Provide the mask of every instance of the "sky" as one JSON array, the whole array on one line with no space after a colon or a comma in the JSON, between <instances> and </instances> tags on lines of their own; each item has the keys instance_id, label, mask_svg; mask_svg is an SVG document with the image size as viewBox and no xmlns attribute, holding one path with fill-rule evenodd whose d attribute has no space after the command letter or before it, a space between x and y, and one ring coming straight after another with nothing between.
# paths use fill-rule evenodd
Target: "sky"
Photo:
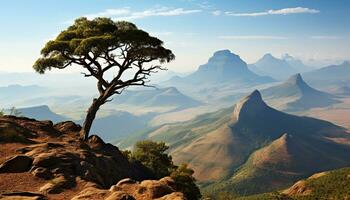
<instances>
[{"instance_id":1,"label":"sky","mask_svg":"<svg viewBox=\"0 0 350 200\"><path fill-rule=\"evenodd\" d=\"M8 0L0 2L0 71L32 71L32 65L40 55L40 50L44 44L70 25L76 18L84 16L91 19L95 17L109 17L115 20L126 20L135 23L138 27L163 40L166 47L172 50L176 56L176 60L165 67L173 71L186 72L195 70L199 65L206 63L209 57L216 51L222 49L228 49L237 54L248 63L254 63L266 53L270 53L277 57L287 53L301 59L307 63L321 65L350 59L350 0L210 0L51 0Z\"/></svg>"}]
</instances>

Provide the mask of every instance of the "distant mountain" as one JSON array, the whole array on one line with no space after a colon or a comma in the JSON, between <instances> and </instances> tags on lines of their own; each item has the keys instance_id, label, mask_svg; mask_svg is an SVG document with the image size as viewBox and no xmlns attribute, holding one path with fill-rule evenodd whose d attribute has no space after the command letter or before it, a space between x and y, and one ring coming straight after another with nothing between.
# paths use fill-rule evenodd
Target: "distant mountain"
<instances>
[{"instance_id":1,"label":"distant mountain","mask_svg":"<svg viewBox=\"0 0 350 200\"><path fill-rule=\"evenodd\" d=\"M14 99L12 98L17 98L21 99L30 96L40 95L46 92L47 90L46 88L36 85L21 85L16 84L12 85L4 86L0 87L0 99L5 100Z\"/></svg>"},{"instance_id":2,"label":"distant mountain","mask_svg":"<svg viewBox=\"0 0 350 200\"><path fill-rule=\"evenodd\" d=\"M269 54L266 54L260 59L255 63L250 65L249 66L250 69L257 74L267 76L269 76L277 80L283 80L289 77L294 74L298 73L298 70L292 67L286 60L275 58L275 57L268 53Z\"/></svg>"},{"instance_id":3,"label":"distant mountain","mask_svg":"<svg viewBox=\"0 0 350 200\"><path fill-rule=\"evenodd\" d=\"M350 96L350 87L346 86L337 86L335 87L330 89L330 91L332 94L344 96Z\"/></svg>"},{"instance_id":4,"label":"distant mountain","mask_svg":"<svg viewBox=\"0 0 350 200\"><path fill-rule=\"evenodd\" d=\"M275 86L262 90L262 94L266 100L280 109L288 111L297 111L320 107L326 107L339 102L334 96L325 92L322 92L311 87L305 82L300 74L292 75L288 80L283 83L279 85Z\"/></svg>"},{"instance_id":5,"label":"distant mountain","mask_svg":"<svg viewBox=\"0 0 350 200\"><path fill-rule=\"evenodd\" d=\"M202 103L189 97L183 94L178 90L174 87L169 87L167 88L156 89L142 90L130 90L125 92L121 95L115 98L114 103L123 104L154 107L169 106L179 109L183 109L185 108L197 106Z\"/></svg>"},{"instance_id":6,"label":"distant mountain","mask_svg":"<svg viewBox=\"0 0 350 200\"><path fill-rule=\"evenodd\" d=\"M148 123L153 115L151 114L141 116L137 116L127 112L118 111L110 115L98 118L94 120L91 132L100 136L105 140L110 142L119 140L133 133L144 129L148 127ZM80 124L84 123L80 120Z\"/></svg>"},{"instance_id":7,"label":"distant mountain","mask_svg":"<svg viewBox=\"0 0 350 200\"><path fill-rule=\"evenodd\" d=\"M299 73L303 73L309 71L314 70L314 68L306 65L300 60L295 58L292 56L288 54L284 54L282 57L282 60L286 61L287 63Z\"/></svg>"},{"instance_id":8,"label":"distant mountain","mask_svg":"<svg viewBox=\"0 0 350 200\"><path fill-rule=\"evenodd\" d=\"M339 65L333 65L325 67L305 73L304 72L303 76L312 86L320 88L328 88L336 86L350 86L350 62L348 61L347 61Z\"/></svg>"},{"instance_id":9,"label":"distant mountain","mask_svg":"<svg viewBox=\"0 0 350 200\"><path fill-rule=\"evenodd\" d=\"M38 119L36 120L50 120L54 122L55 123L64 121L68 120L66 117L59 115L50 110L50 108L46 105L41 105L43 106L39 106L22 108L17 109L20 113L22 115L26 117Z\"/></svg>"},{"instance_id":10,"label":"distant mountain","mask_svg":"<svg viewBox=\"0 0 350 200\"><path fill-rule=\"evenodd\" d=\"M169 80L167 84L172 84L177 85L186 84L198 87L211 85L216 84L226 84L249 85L253 85L270 82L274 80L269 77L260 76L256 74L249 70L246 63L237 55L232 53L228 50L221 50L214 53L212 57L210 58L206 64L199 66L198 70L189 75L182 78L180 77L175 77Z\"/></svg>"},{"instance_id":11,"label":"distant mountain","mask_svg":"<svg viewBox=\"0 0 350 200\"><path fill-rule=\"evenodd\" d=\"M196 179L207 183L216 182L205 187L206 191L217 192L217 191L236 192L240 194L250 194L269 191L278 188L283 188L297 179L318 171L332 169L350 164L350 145L350 136L345 129L329 122L312 118L290 115L271 108L263 101L260 92L255 91L238 102L234 107L201 116L193 120L176 124L164 125L138 134L138 137L133 137L134 141L141 138L164 141L170 145L170 152L176 163L188 163L194 168Z\"/></svg>"}]
</instances>

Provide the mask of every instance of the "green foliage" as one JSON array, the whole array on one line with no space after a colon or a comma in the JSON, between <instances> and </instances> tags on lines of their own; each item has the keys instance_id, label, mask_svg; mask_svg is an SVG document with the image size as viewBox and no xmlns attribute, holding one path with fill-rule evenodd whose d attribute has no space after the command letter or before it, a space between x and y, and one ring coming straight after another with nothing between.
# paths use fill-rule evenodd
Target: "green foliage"
<instances>
[{"instance_id":1,"label":"green foliage","mask_svg":"<svg viewBox=\"0 0 350 200\"><path fill-rule=\"evenodd\" d=\"M141 162L141 163L152 171L158 179L169 175L173 168L173 164L171 156L170 156L165 152L167 151L169 147L163 142L155 142L148 140L144 140L146 141L140 141L136 143L132 154L132 158L136 160Z\"/></svg>"},{"instance_id":2,"label":"green foliage","mask_svg":"<svg viewBox=\"0 0 350 200\"><path fill-rule=\"evenodd\" d=\"M1 109L0 112L0 116L2 116L6 113L4 113L4 109Z\"/></svg>"},{"instance_id":3,"label":"green foliage","mask_svg":"<svg viewBox=\"0 0 350 200\"><path fill-rule=\"evenodd\" d=\"M199 189L197 185L195 184L196 180L193 176L194 171L188 167L186 163L179 166L174 165L171 157L166 152L169 147L163 142L156 142L148 140L143 140L145 141L140 141L135 144L133 152L127 150L122 152L122 153L132 161L139 161L151 171L158 179L166 176L170 176L175 182L177 187L180 191L184 193L187 198L192 200L196 200L201 198L201 194Z\"/></svg>"},{"instance_id":4,"label":"green foliage","mask_svg":"<svg viewBox=\"0 0 350 200\"><path fill-rule=\"evenodd\" d=\"M157 38L151 36L146 32L139 29L132 23L123 21L115 22L108 18L96 18L92 20L88 20L87 18L79 18L75 20L74 24L63 31L53 40L49 41L41 51L43 57L38 59L35 63L33 67L37 72L42 73L53 68L63 69L72 64L84 65L83 58L91 61L94 58L103 58L108 55L106 53L128 45L128 61L144 59L158 60L161 62L168 62L174 59L174 56L170 50L166 49L162 46L163 42Z\"/></svg>"},{"instance_id":5,"label":"green foliage","mask_svg":"<svg viewBox=\"0 0 350 200\"><path fill-rule=\"evenodd\" d=\"M201 194L199 189L195 183L196 180L195 179L193 176L194 172L192 169L188 168L187 164L182 164L176 168L170 175L176 183L178 188L185 194L188 199L193 199L193 200L202 198L201 197Z\"/></svg>"}]
</instances>

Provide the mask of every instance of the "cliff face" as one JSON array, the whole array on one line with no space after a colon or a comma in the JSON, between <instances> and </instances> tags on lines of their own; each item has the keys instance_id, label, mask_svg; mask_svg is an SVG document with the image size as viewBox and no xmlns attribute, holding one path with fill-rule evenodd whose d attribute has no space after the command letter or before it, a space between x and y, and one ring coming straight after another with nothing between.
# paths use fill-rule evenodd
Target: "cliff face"
<instances>
[{"instance_id":1,"label":"cliff face","mask_svg":"<svg viewBox=\"0 0 350 200\"><path fill-rule=\"evenodd\" d=\"M33 119L5 116L0 118L0 183L0 198L14 199L18 198L39 199L128 199L151 199L160 198L167 199L166 195L171 195L172 199L184 199L183 194L176 192L173 182L169 177L158 181L145 180L153 177L144 166L129 162L127 158L120 152L118 148L110 144L105 143L97 136L91 136L88 141L84 142L79 139L78 131L82 128L72 122L63 122L54 125L51 121L37 121Z\"/></svg>"}]
</instances>

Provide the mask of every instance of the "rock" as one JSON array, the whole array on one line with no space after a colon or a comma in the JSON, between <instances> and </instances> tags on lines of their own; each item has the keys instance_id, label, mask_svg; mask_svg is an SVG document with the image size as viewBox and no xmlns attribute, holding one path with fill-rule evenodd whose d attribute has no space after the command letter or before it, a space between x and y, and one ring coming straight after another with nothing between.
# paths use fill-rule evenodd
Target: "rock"
<instances>
[{"instance_id":1,"label":"rock","mask_svg":"<svg viewBox=\"0 0 350 200\"><path fill-rule=\"evenodd\" d=\"M99 136L95 135L91 135L90 137L89 135L88 142L91 148L95 149L99 149L103 147L105 144L104 142Z\"/></svg>"},{"instance_id":2,"label":"rock","mask_svg":"<svg viewBox=\"0 0 350 200\"><path fill-rule=\"evenodd\" d=\"M92 199L97 200L104 200L106 196L107 196L109 192L108 190L104 190L93 187L88 187L83 190L77 195L70 200L88 200Z\"/></svg>"},{"instance_id":3,"label":"rock","mask_svg":"<svg viewBox=\"0 0 350 200\"><path fill-rule=\"evenodd\" d=\"M57 158L57 154L53 152L49 152L51 153L43 153L36 156L33 162L34 167L35 166L47 168L58 164L61 160L58 156Z\"/></svg>"},{"instance_id":4,"label":"rock","mask_svg":"<svg viewBox=\"0 0 350 200\"><path fill-rule=\"evenodd\" d=\"M170 186L163 184L159 181L151 180L146 180L141 182L139 187L141 188L145 188L145 189L149 195L152 199L159 198L171 193L176 192Z\"/></svg>"},{"instance_id":5,"label":"rock","mask_svg":"<svg viewBox=\"0 0 350 200\"><path fill-rule=\"evenodd\" d=\"M33 169L31 172L34 176L48 180L49 180L53 178L53 174L47 169L42 167L40 167Z\"/></svg>"},{"instance_id":6,"label":"rock","mask_svg":"<svg viewBox=\"0 0 350 200\"><path fill-rule=\"evenodd\" d=\"M133 184L138 183L134 180L129 178L126 178L121 180L115 185L117 186L121 186L125 184Z\"/></svg>"},{"instance_id":7,"label":"rock","mask_svg":"<svg viewBox=\"0 0 350 200\"><path fill-rule=\"evenodd\" d=\"M115 191L117 192L114 192L107 198L104 200L135 200L135 198L124 192L120 191Z\"/></svg>"},{"instance_id":8,"label":"rock","mask_svg":"<svg viewBox=\"0 0 350 200\"><path fill-rule=\"evenodd\" d=\"M8 193L4 193L0 194L0 199L5 200L44 200L47 198L44 195L36 193L28 192L12 192Z\"/></svg>"},{"instance_id":9,"label":"rock","mask_svg":"<svg viewBox=\"0 0 350 200\"><path fill-rule=\"evenodd\" d=\"M68 189L73 187L76 185L75 180L67 178L63 176L59 176L59 177L53 179L49 181L50 182L46 184L39 189L40 192L46 194L56 194L61 193L64 189Z\"/></svg>"},{"instance_id":10,"label":"rock","mask_svg":"<svg viewBox=\"0 0 350 200\"><path fill-rule=\"evenodd\" d=\"M32 165L33 159L30 157L23 155L17 155L7 160L3 163L0 166L0 173L17 173L29 171Z\"/></svg>"},{"instance_id":11,"label":"rock","mask_svg":"<svg viewBox=\"0 0 350 200\"><path fill-rule=\"evenodd\" d=\"M157 199L158 200L186 200L185 195L184 197L183 193L178 192L174 192L172 193Z\"/></svg>"},{"instance_id":12,"label":"rock","mask_svg":"<svg viewBox=\"0 0 350 200\"><path fill-rule=\"evenodd\" d=\"M65 133L74 132L78 132L80 131L82 127L80 125L73 123L75 122L69 121L64 121L66 122L61 122L54 125L54 128L59 131Z\"/></svg>"}]
</instances>

